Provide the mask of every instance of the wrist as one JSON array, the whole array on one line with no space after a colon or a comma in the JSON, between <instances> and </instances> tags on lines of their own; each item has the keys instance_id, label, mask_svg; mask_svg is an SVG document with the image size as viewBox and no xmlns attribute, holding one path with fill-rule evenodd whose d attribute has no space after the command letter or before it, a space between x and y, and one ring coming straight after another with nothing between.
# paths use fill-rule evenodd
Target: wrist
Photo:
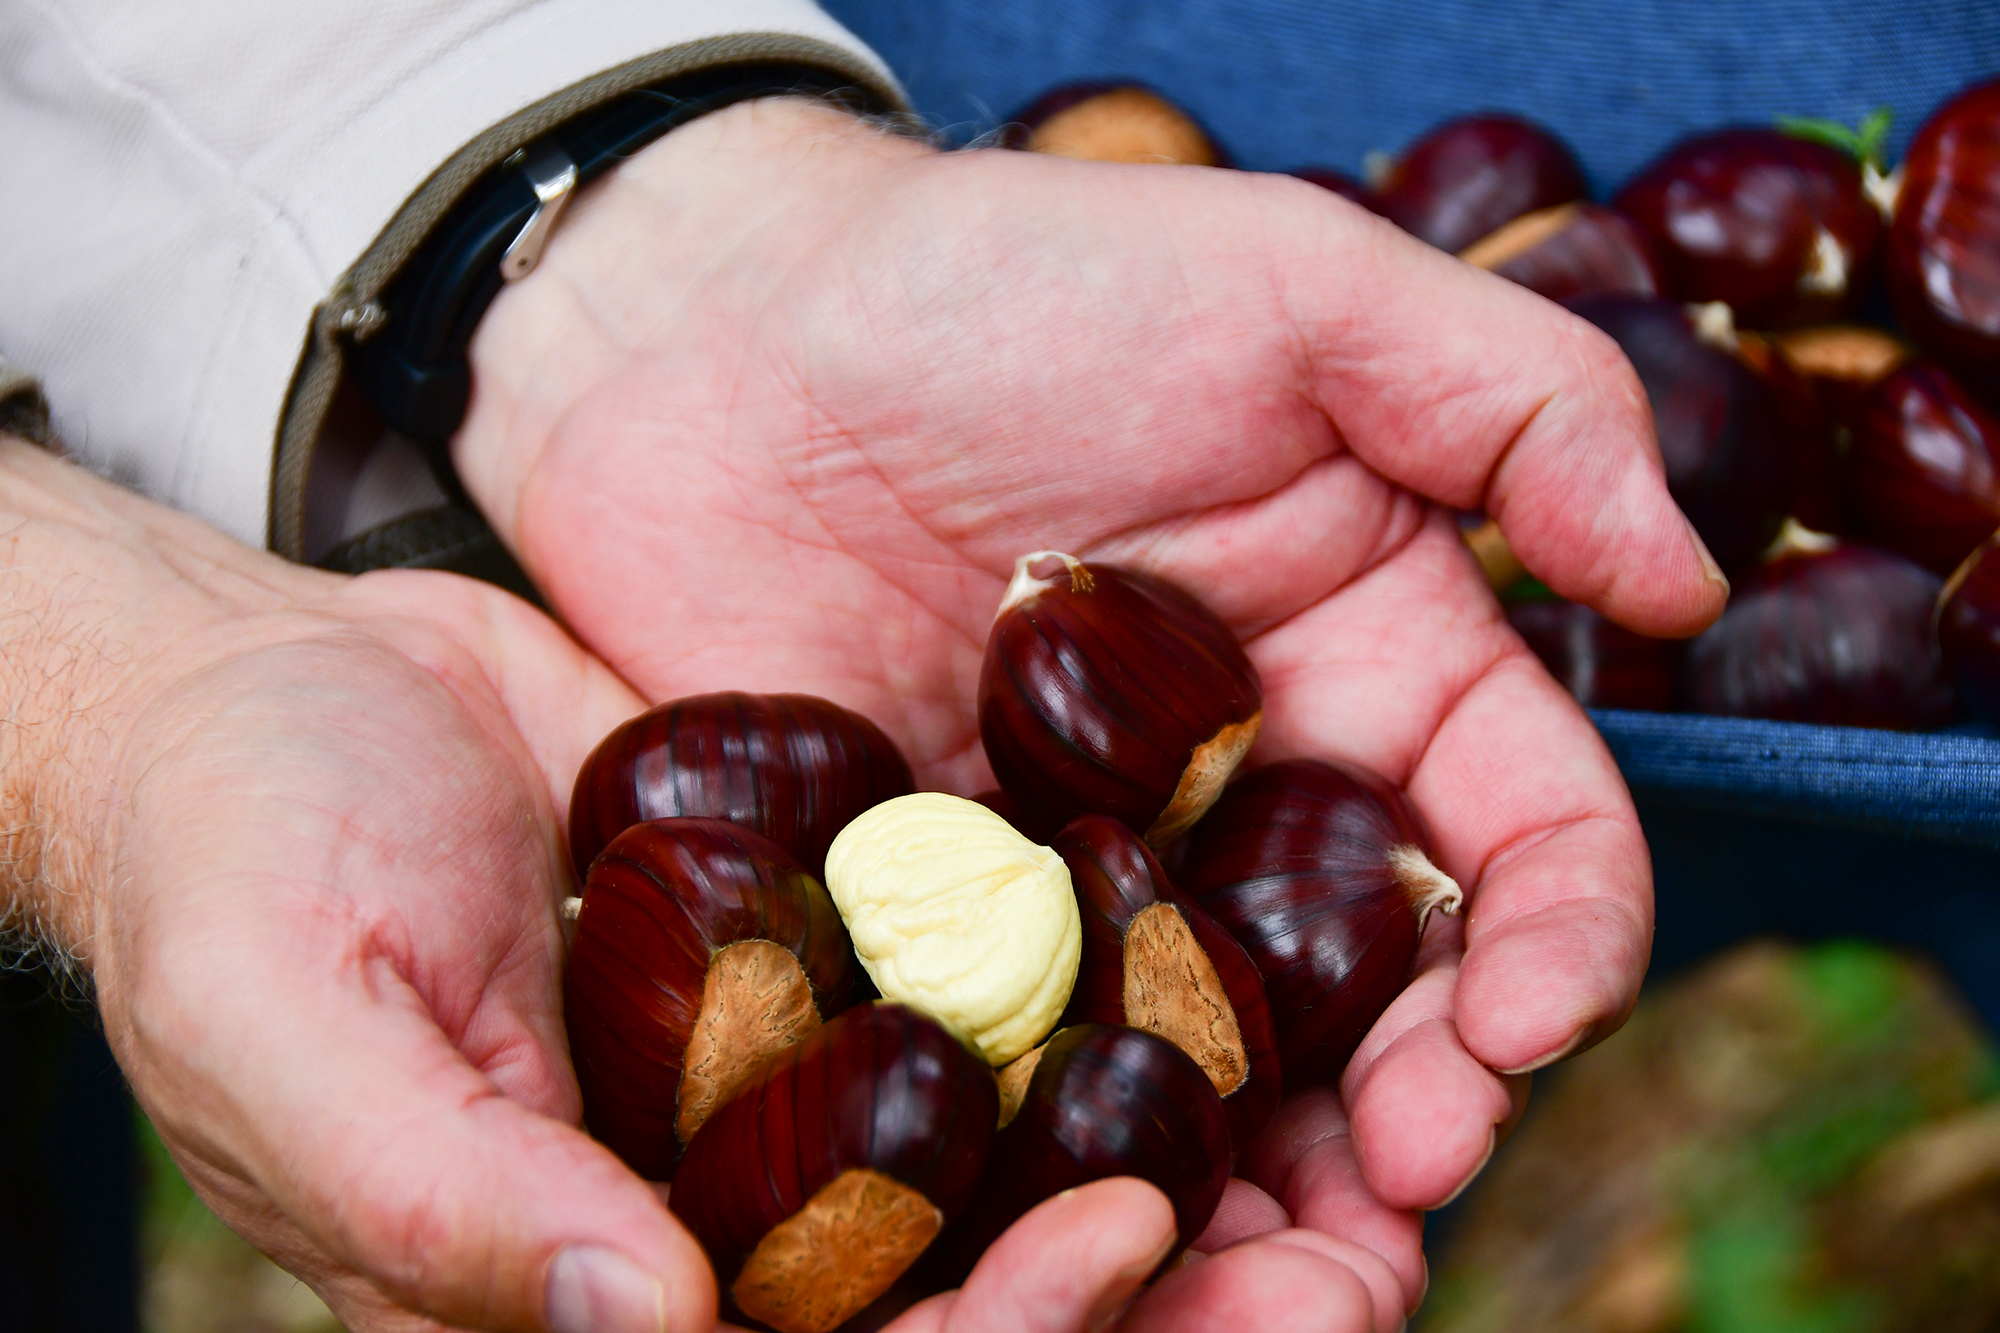
<instances>
[{"instance_id":1,"label":"wrist","mask_svg":"<svg viewBox=\"0 0 2000 1333\"><path fill-rule=\"evenodd\" d=\"M934 151L920 142L888 134L854 114L814 100L781 96L734 105L676 129L582 191L550 241L537 270L496 297L470 347L473 389L464 425L452 443L452 460L465 487L509 546L520 552L520 501L547 460L546 447L555 428L591 390L606 380L630 373L672 375L672 364L647 361L664 325L705 338L745 328L771 291L839 218L874 206L871 186L902 164Z\"/></svg>"},{"instance_id":2,"label":"wrist","mask_svg":"<svg viewBox=\"0 0 2000 1333\"><path fill-rule=\"evenodd\" d=\"M255 633L298 581L326 578L268 560L206 525L158 506L17 439L0 436L0 574L4 574L4 614L0 617L0 701L9 718L0 731L0 939L41 952L65 967L90 967L104 893L117 863L115 832L121 772L131 731L161 690L217 651L221 640Z\"/></svg>"}]
</instances>

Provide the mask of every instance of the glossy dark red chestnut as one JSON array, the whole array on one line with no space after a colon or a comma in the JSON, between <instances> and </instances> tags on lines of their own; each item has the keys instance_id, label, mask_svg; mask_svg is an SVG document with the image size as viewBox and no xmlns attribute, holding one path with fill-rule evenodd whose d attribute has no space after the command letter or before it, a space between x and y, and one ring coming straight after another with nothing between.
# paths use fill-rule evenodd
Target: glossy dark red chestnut
<instances>
[{"instance_id":1,"label":"glossy dark red chestnut","mask_svg":"<svg viewBox=\"0 0 2000 1333\"><path fill-rule=\"evenodd\" d=\"M1298 759L1261 768L1237 780L1190 835L1181 885L1245 947L1264 979L1276 1025L1285 1087L1292 1091L1337 1079L1364 1035L1409 980L1424 922L1432 908L1455 913L1461 901L1460 887L1432 864L1429 836L1416 812L1388 780L1358 767Z\"/></svg>"},{"instance_id":2,"label":"glossy dark red chestnut","mask_svg":"<svg viewBox=\"0 0 2000 1333\"><path fill-rule=\"evenodd\" d=\"M1588 297L1570 303L1570 308L1613 336L1639 375L1652 409L1670 491L1725 571L1751 564L1772 540L1793 499L1796 474L1793 449L1777 402L1763 380L1742 363L1733 352L1705 341L1693 315L1679 303L1620 297Z\"/></svg>"},{"instance_id":3,"label":"glossy dark red chestnut","mask_svg":"<svg viewBox=\"0 0 2000 1333\"><path fill-rule=\"evenodd\" d=\"M1261 720L1261 688L1257 674L1227 626L1189 594L1157 578L1112 566L1086 565L1060 553L1038 552L1020 559L990 635L979 684L979 722L985 750L999 784L1016 806L1025 832L1043 842L1080 814L1100 813L1120 819L1157 847L1179 835L1207 809L1256 736Z\"/></svg>"},{"instance_id":4,"label":"glossy dark red chestnut","mask_svg":"<svg viewBox=\"0 0 2000 1333\"><path fill-rule=\"evenodd\" d=\"M1230 1141L1223 1106L1206 1074L1172 1042L1132 1027L1085 1024L1059 1030L1041 1049L1018 1114L998 1135L975 1202L940 1242L921 1274L927 1290L958 1286L992 1241L1034 1206L1064 1190L1115 1176L1135 1176L1160 1188L1175 1209L1178 1243L1162 1269L1206 1228L1218 1204L1230 1170Z\"/></svg>"},{"instance_id":5,"label":"glossy dark red chestnut","mask_svg":"<svg viewBox=\"0 0 2000 1333\"><path fill-rule=\"evenodd\" d=\"M1723 616L1690 645L1687 669L1688 701L1695 712L1833 725L1918 730L1944 725L1956 710L1954 694L1944 673L1931 621L1941 582L1921 566L1889 552L1799 533L1787 549L1738 581Z\"/></svg>"},{"instance_id":6,"label":"glossy dark red chestnut","mask_svg":"<svg viewBox=\"0 0 2000 1333\"><path fill-rule=\"evenodd\" d=\"M998 1098L990 1069L935 1022L901 1006L880 1002L854 1008L777 1057L706 1122L689 1145L669 1204L706 1250L725 1294L737 1311L782 1333L828 1333L881 1297L970 1202L994 1139Z\"/></svg>"},{"instance_id":7,"label":"glossy dark red chestnut","mask_svg":"<svg viewBox=\"0 0 2000 1333\"><path fill-rule=\"evenodd\" d=\"M1884 281L1894 311L1906 331L1925 352L1951 369L1990 404L2000 409L2000 79L1964 91L1933 114L1912 140L1901 168L1903 178L1885 250Z\"/></svg>"},{"instance_id":8,"label":"glossy dark red chestnut","mask_svg":"<svg viewBox=\"0 0 2000 1333\"><path fill-rule=\"evenodd\" d=\"M716 819L648 821L623 832L595 862L583 895L565 975L565 1017L589 1130L646 1179L671 1178L682 1144L767 1056L807 1036L853 1002L863 979L844 926L826 890L779 847L751 831Z\"/></svg>"},{"instance_id":9,"label":"glossy dark red chestnut","mask_svg":"<svg viewBox=\"0 0 2000 1333\"><path fill-rule=\"evenodd\" d=\"M1576 202L1534 212L1513 220L1462 251L1460 258L1558 302L1594 295L1658 296L1660 288L1659 266L1645 235L1625 215L1590 203Z\"/></svg>"},{"instance_id":10,"label":"glossy dark red chestnut","mask_svg":"<svg viewBox=\"0 0 2000 1333\"><path fill-rule=\"evenodd\" d=\"M2000 524L2000 423L1936 365L1914 361L1886 377L1865 395L1851 423L1851 442L1838 461L1837 471L1849 529L1854 535L1903 554L1941 576L1949 573Z\"/></svg>"},{"instance_id":11,"label":"glossy dark red chestnut","mask_svg":"<svg viewBox=\"0 0 2000 1333\"><path fill-rule=\"evenodd\" d=\"M1268 1123L1282 1097L1275 1031L1262 979L1242 946L1187 896L1174 887L1145 843L1117 820L1093 814L1070 823L1051 844L1069 867L1082 922L1082 957L1074 989L1059 1026L1092 1023L1133 1026L1169 1039L1196 1061L1223 1100L1233 1143L1244 1145Z\"/></svg>"},{"instance_id":12,"label":"glossy dark red chestnut","mask_svg":"<svg viewBox=\"0 0 2000 1333\"><path fill-rule=\"evenodd\" d=\"M1012 799L1003 791L998 789L992 789L975 794L971 799L998 815L1019 830L1021 823L1020 814Z\"/></svg>"},{"instance_id":13,"label":"glossy dark red chestnut","mask_svg":"<svg viewBox=\"0 0 2000 1333\"><path fill-rule=\"evenodd\" d=\"M835 835L865 809L913 790L911 771L895 745L872 721L821 698L806 695L729 692L695 696L660 705L614 729L587 758L578 775L570 807L570 848L580 879L598 852L624 829L643 820L680 816L724 819L756 830L788 850L814 877L822 877L826 850Z\"/></svg>"},{"instance_id":14,"label":"glossy dark red chestnut","mask_svg":"<svg viewBox=\"0 0 2000 1333\"><path fill-rule=\"evenodd\" d=\"M1791 514L1808 528L1838 533L1848 527L1839 498L1838 458L1852 442L1852 426L1874 386L1912 357L1911 346L1884 330L1862 325L1825 325L1770 335L1768 342L1788 376L1775 365L1764 376L1776 392L1794 442L1798 463L1797 488ZM1749 353L1758 343L1746 337L1742 349Z\"/></svg>"},{"instance_id":15,"label":"glossy dark red chestnut","mask_svg":"<svg viewBox=\"0 0 2000 1333\"><path fill-rule=\"evenodd\" d=\"M1374 190L1382 213L1420 239L1455 254L1521 215L1586 198L1587 188L1580 166L1569 148L1549 131L1521 117L1487 113L1449 121L1424 135L1401 154Z\"/></svg>"},{"instance_id":16,"label":"glossy dark red chestnut","mask_svg":"<svg viewBox=\"0 0 2000 1333\"><path fill-rule=\"evenodd\" d=\"M1085 160L1213 166L1228 165L1227 156L1191 115L1154 91L1137 85L1109 83L1078 83L1055 88L1015 115L1002 139L1006 146Z\"/></svg>"},{"instance_id":17,"label":"glossy dark red chestnut","mask_svg":"<svg viewBox=\"0 0 2000 1333\"><path fill-rule=\"evenodd\" d=\"M1727 301L1747 328L1777 328L1829 321L1851 312L1865 294L1881 231L1881 214L1863 192L1860 166L1852 157L1830 146L1773 129L1739 128L1700 135L1679 143L1620 189L1613 202L1646 232L1662 262L1666 295L1687 302Z\"/></svg>"},{"instance_id":18,"label":"glossy dark red chestnut","mask_svg":"<svg viewBox=\"0 0 2000 1333\"><path fill-rule=\"evenodd\" d=\"M1675 708L1679 643L1642 636L1618 625L1584 605L1558 600L1519 603L1508 610L1509 621L1548 670L1584 707L1664 712Z\"/></svg>"},{"instance_id":19,"label":"glossy dark red chestnut","mask_svg":"<svg viewBox=\"0 0 2000 1333\"><path fill-rule=\"evenodd\" d=\"M2000 530L1957 569L1941 593L1937 616L1937 630L1945 666L1954 677L1962 700L1975 715L1992 727L2000 727Z\"/></svg>"},{"instance_id":20,"label":"glossy dark red chestnut","mask_svg":"<svg viewBox=\"0 0 2000 1333\"><path fill-rule=\"evenodd\" d=\"M1837 421L1818 385L1799 370L1781 348L1776 336L1744 331L1736 333L1736 357L1762 381L1771 396L1793 466L1792 499L1788 515L1814 530L1839 531L1842 525L1835 474L1837 448L1839 444ZM1726 312L1726 305L1710 308Z\"/></svg>"}]
</instances>

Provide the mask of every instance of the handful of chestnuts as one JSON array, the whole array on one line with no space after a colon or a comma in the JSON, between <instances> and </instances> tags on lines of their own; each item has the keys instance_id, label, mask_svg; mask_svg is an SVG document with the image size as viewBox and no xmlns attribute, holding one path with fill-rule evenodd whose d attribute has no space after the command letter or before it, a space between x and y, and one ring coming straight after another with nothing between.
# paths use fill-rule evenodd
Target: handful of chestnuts
<instances>
[{"instance_id":1,"label":"handful of chestnuts","mask_svg":"<svg viewBox=\"0 0 2000 1333\"><path fill-rule=\"evenodd\" d=\"M1188 592L1139 571L1039 551L1019 560L991 635L977 703L982 734L1002 790L976 801L911 788L910 769L878 727L829 701L799 696L710 695L668 703L617 728L582 767L570 812L578 856L590 855L565 976L566 1016L590 1131L644 1177L672 1181L671 1206L705 1247L734 1316L787 1333L823 1333L963 1281L991 1241L1045 1197L1099 1178L1134 1174L1168 1194L1183 1248L1207 1227L1236 1154L1269 1122L1285 1089L1335 1080L1355 1044L1408 980L1426 915L1459 907L1459 887L1434 867L1422 822L1392 783L1358 769L1311 763L1274 764L1231 783L1263 715L1259 677L1229 628ZM1155 846L1186 854L1188 889L1170 880Z\"/></svg>"}]
</instances>

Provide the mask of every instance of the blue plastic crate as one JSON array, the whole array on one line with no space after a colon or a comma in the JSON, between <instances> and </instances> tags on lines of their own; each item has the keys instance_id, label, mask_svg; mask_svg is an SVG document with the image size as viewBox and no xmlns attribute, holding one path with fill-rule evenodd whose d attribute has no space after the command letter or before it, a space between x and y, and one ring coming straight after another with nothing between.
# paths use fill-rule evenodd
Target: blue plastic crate
<instances>
[{"instance_id":1,"label":"blue plastic crate","mask_svg":"<svg viewBox=\"0 0 2000 1333\"><path fill-rule=\"evenodd\" d=\"M1728 123L1767 124L1783 113L1853 122L1880 105L1894 109L1893 154L1939 102L1967 83L2000 74L2000 5L1988 0L1751 0L1727 7L1687 0L1353 0L1194 0L1170 5L1119 0L824 0L899 71L920 111L948 136L967 141L1060 81L1127 77L1154 85L1200 116L1243 167L1276 170L1314 162L1356 171L1369 150L1394 152L1443 118L1482 109L1514 110L1547 123L1573 143L1600 195L1682 135ZM1660 904L1654 970L1662 974L1744 934L1863 935L1925 948L1947 965L1996 1028L2000 1013L2000 740L1968 736L1921 736L1699 717L1606 712L1596 718L1633 787L1653 849Z\"/></svg>"},{"instance_id":2,"label":"blue plastic crate","mask_svg":"<svg viewBox=\"0 0 2000 1333\"><path fill-rule=\"evenodd\" d=\"M1591 714L1634 790L1737 816L1770 818L1865 831L1906 839L1925 839L2000 850L2000 741L1989 734L1914 734L1730 718L1601 710Z\"/></svg>"}]
</instances>

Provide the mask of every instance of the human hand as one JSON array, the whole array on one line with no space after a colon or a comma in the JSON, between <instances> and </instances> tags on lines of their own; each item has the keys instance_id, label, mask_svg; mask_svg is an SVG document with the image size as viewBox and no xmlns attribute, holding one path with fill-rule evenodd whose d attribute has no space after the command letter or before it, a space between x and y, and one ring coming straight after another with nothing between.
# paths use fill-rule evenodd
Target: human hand
<instances>
[{"instance_id":1,"label":"human hand","mask_svg":"<svg viewBox=\"0 0 2000 1333\"><path fill-rule=\"evenodd\" d=\"M0 736L8 835L0 915L87 968L120 1066L191 1184L223 1219L309 1283L357 1333L462 1327L559 1333L698 1333L714 1324L717 1294L706 1258L649 1187L583 1134L559 1013L557 901L570 888L555 813L588 746L641 702L532 609L497 591L447 575L388 573L347 580L285 565L17 442L0 442L8 727ZM903 1330L1083 1332L1090 1316L1126 1301L1171 1235L1171 1210L1152 1187L1119 1180L1056 1200L979 1265L969 1301L939 1301L905 1318ZM1327 1263L1303 1251L1263 1263L1280 1277ZM1384 1297L1359 1291L1360 1330ZM1310 1143L1297 1156L1336 1156L1339 1147ZM1379 1289L1394 1286L1379 1260L1370 1271Z\"/></svg>"},{"instance_id":2,"label":"human hand","mask_svg":"<svg viewBox=\"0 0 2000 1333\"><path fill-rule=\"evenodd\" d=\"M625 687L539 615L509 596L453 576L400 573L349 580L291 567L19 443L0 443L10 720L5 770L16 879L0 902L89 970L109 1040L136 1095L195 1189L223 1219L310 1283L351 1329L481 1328L582 1330L581 1309L624 1301L685 1331L709 1326L716 1298L704 1256L646 1185L583 1134L559 1014L557 904L569 881L553 804L595 738L640 705Z\"/></svg>"},{"instance_id":3,"label":"human hand","mask_svg":"<svg viewBox=\"0 0 2000 1333\"><path fill-rule=\"evenodd\" d=\"M1359 761L1403 784L1436 833L1442 866L1471 891L1464 920L1434 924L1413 983L1376 1026L1344 1076L1354 1154L1371 1192L1394 1209L1436 1206L1476 1173L1525 1092L1523 1075L1616 1028L1636 996L1652 933L1649 864L1630 800L1600 739L1507 627L1437 502L1491 513L1527 566L1557 590L1648 633L1691 634L1719 612L1727 586L1666 493L1642 391L1613 344L1547 302L1426 248L1326 193L1283 178L1192 169L1113 167L1001 152L942 154L801 102L736 107L674 132L578 201L533 276L501 294L474 341L474 401L453 453L467 485L575 633L651 700L720 688L814 691L870 715L904 745L924 786L970 793L988 781L971 708L987 625L1014 556L1045 547L1139 565L1197 590L1245 639L1266 684L1261 760L1305 754ZM1384 1242L1411 1298L1422 1281L1414 1246Z\"/></svg>"}]
</instances>

